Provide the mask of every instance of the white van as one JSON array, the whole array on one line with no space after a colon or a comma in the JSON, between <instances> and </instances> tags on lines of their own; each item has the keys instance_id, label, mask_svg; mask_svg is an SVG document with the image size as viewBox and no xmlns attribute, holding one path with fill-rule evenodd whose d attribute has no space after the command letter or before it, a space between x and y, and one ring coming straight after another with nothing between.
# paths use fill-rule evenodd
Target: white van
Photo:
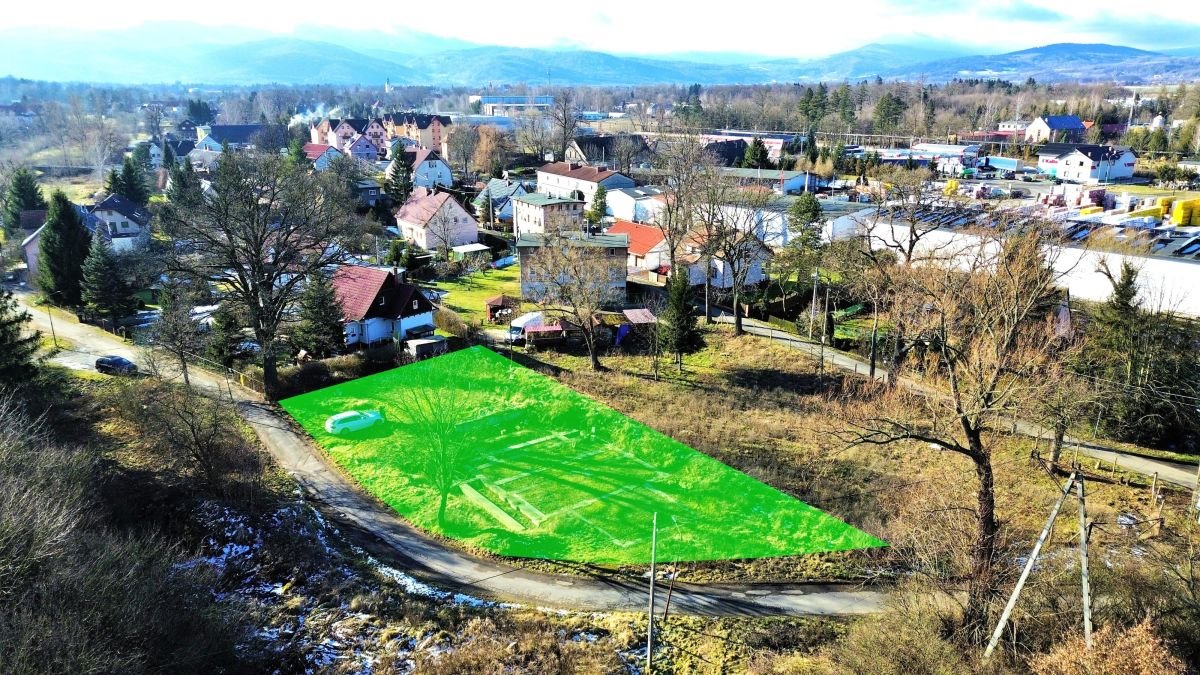
<instances>
[{"instance_id":1,"label":"white van","mask_svg":"<svg viewBox=\"0 0 1200 675\"><path fill-rule=\"evenodd\" d=\"M356 411L352 410L342 412L329 417L326 421L324 427L328 433L336 435L349 432L358 431L372 427L385 421L382 411L377 410Z\"/></svg>"}]
</instances>

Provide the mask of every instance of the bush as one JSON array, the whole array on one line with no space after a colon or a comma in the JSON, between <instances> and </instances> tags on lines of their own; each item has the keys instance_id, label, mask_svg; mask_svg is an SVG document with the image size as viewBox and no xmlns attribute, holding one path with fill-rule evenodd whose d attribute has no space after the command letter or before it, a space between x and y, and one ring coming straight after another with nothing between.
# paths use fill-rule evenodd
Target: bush
<instances>
[{"instance_id":1,"label":"bush","mask_svg":"<svg viewBox=\"0 0 1200 675\"><path fill-rule=\"evenodd\" d=\"M481 326L475 322L465 322L459 314L450 309L442 308L435 311L434 320L436 328L455 337L471 342L477 337Z\"/></svg>"},{"instance_id":2,"label":"bush","mask_svg":"<svg viewBox=\"0 0 1200 675\"><path fill-rule=\"evenodd\" d=\"M286 398L383 371L395 366L396 348L389 344L385 346L347 355L321 360L315 360L297 366L280 368L278 372L279 386L279 398Z\"/></svg>"},{"instance_id":3,"label":"bush","mask_svg":"<svg viewBox=\"0 0 1200 675\"><path fill-rule=\"evenodd\" d=\"M1095 633L1092 649L1088 649L1082 635L1062 644L1048 654L1031 659L1030 666L1035 675L1166 675L1186 672L1185 664L1170 653L1164 641L1156 635L1151 623L1147 620L1122 632L1115 630L1110 626L1105 626Z\"/></svg>"}]
</instances>

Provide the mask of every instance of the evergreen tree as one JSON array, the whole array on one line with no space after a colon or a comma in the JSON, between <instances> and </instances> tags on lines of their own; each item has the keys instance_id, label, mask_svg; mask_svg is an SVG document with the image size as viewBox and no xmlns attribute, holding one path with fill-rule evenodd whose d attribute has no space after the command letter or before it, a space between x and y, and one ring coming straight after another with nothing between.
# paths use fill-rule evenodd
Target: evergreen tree
<instances>
[{"instance_id":1,"label":"evergreen tree","mask_svg":"<svg viewBox=\"0 0 1200 675\"><path fill-rule=\"evenodd\" d=\"M121 191L117 193L134 203L145 206L149 201L150 191L147 185L146 174L132 157L127 156L124 161L120 176L120 185Z\"/></svg>"},{"instance_id":2,"label":"evergreen tree","mask_svg":"<svg viewBox=\"0 0 1200 675\"><path fill-rule=\"evenodd\" d=\"M83 264L82 271L81 298L89 313L103 319L115 320L131 314L136 309L136 301L133 296L132 290L124 278L121 267L106 241L101 237L92 237L90 250Z\"/></svg>"},{"instance_id":3,"label":"evergreen tree","mask_svg":"<svg viewBox=\"0 0 1200 675\"><path fill-rule=\"evenodd\" d=\"M289 142L288 149L288 158L298 166L305 166L308 161L307 156L304 151L300 140L294 138Z\"/></svg>"},{"instance_id":4,"label":"evergreen tree","mask_svg":"<svg viewBox=\"0 0 1200 675\"><path fill-rule=\"evenodd\" d=\"M667 303L659 319L659 340L663 350L674 355L677 366L682 373L682 356L696 350L702 345L702 341L695 316L692 310L690 298L690 287L687 271L673 271L668 280L667 289Z\"/></svg>"},{"instance_id":5,"label":"evergreen tree","mask_svg":"<svg viewBox=\"0 0 1200 675\"><path fill-rule=\"evenodd\" d=\"M20 226L21 211L47 209L47 203L32 171L25 168L19 168L13 173L5 193L3 223L4 229L11 234L15 232Z\"/></svg>"},{"instance_id":6,"label":"evergreen tree","mask_svg":"<svg viewBox=\"0 0 1200 675\"><path fill-rule=\"evenodd\" d=\"M82 266L89 252L91 236L82 223L79 213L62 191L55 191L50 200L46 224L40 236L37 284L42 293L53 303L77 308L81 303Z\"/></svg>"},{"instance_id":7,"label":"evergreen tree","mask_svg":"<svg viewBox=\"0 0 1200 675\"><path fill-rule=\"evenodd\" d=\"M237 312L233 310L229 302L223 302L212 316L211 328L206 341L206 353L208 357L221 363L224 367L229 368L232 364L238 345L244 338L241 331L242 323Z\"/></svg>"},{"instance_id":8,"label":"evergreen tree","mask_svg":"<svg viewBox=\"0 0 1200 675\"><path fill-rule=\"evenodd\" d=\"M20 383L29 381L34 367L34 358L39 346L40 335L36 332L25 333L25 325L31 321L29 314L19 309L13 294L9 291L2 291L0 295L0 388L13 387Z\"/></svg>"},{"instance_id":9,"label":"evergreen tree","mask_svg":"<svg viewBox=\"0 0 1200 675\"><path fill-rule=\"evenodd\" d=\"M759 169L772 167L769 157L767 149L761 138L755 136L752 141L747 147L742 160L742 167Z\"/></svg>"},{"instance_id":10,"label":"evergreen tree","mask_svg":"<svg viewBox=\"0 0 1200 675\"><path fill-rule=\"evenodd\" d=\"M170 170L177 165L178 160L172 148L169 143L164 142L162 145L163 159L163 167Z\"/></svg>"},{"instance_id":11,"label":"evergreen tree","mask_svg":"<svg viewBox=\"0 0 1200 675\"><path fill-rule=\"evenodd\" d=\"M818 156L818 149L815 134L812 128L810 126L805 142L805 153L810 165L812 165L816 163Z\"/></svg>"},{"instance_id":12,"label":"evergreen tree","mask_svg":"<svg viewBox=\"0 0 1200 675\"><path fill-rule=\"evenodd\" d=\"M402 266L405 259L406 251L406 244L404 240L398 238L392 240L386 253L383 262L388 265L398 266Z\"/></svg>"},{"instance_id":13,"label":"evergreen tree","mask_svg":"<svg viewBox=\"0 0 1200 675\"><path fill-rule=\"evenodd\" d=\"M814 251L820 248L822 244L820 224L822 220L823 210L819 200L811 193L805 192L790 206L787 214L789 231L794 235L795 245L807 250Z\"/></svg>"},{"instance_id":14,"label":"evergreen tree","mask_svg":"<svg viewBox=\"0 0 1200 675\"><path fill-rule=\"evenodd\" d=\"M300 299L300 323L294 334L294 340L297 345L317 358L326 358L339 352L346 342L342 317L343 313L330 279L319 273L310 276Z\"/></svg>"},{"instance_id":15,"label":"evergreen tree","mask_svg":"<svg viewBox=\"0 0 1200 675\"><path fill-rule=\"evenodd\" d=\"M145 143L139 143L134 149L132 153L132 159L137 166L141 169L143 173L147 173L152 170L150 152L150 142Z\"/></svg>"},{"instance_id":16,"label":"evergreen tree","mask_svg":"<svg viewBox=\"0 0 1200 675\"><path fill-rule=\"evenodd\" d=\"M593 204L586 214L586 219L589 224L594 225L600 223L607 211L607 191L604 185L598 185L593 200Z\"/></svg>"},{"instance_id":17,"label":"evergreen tree","mask_svg":"<svg viewBox=\"0 0 1200 675\"><path fill-rule=\"evenodd\" d=\"M402 156L393 161L393 171L386 184L384 190L394 203L403 204L407 201L413 190L412 167Z\"/></svg>"},{"instance_id":18,"label":"evergreen tree","mask_svg":"<svg viewBox=\"0 0 1200 675\"><path fill-rule=\"evenodd\" d=\"M124 191L121 176L117 170L113 169L106 174L105 181L103 187L103 191L110 195L116 194L123 195Z\"/></svg>"},{"instance_id":19,"label":"evergreen tree","mask_svg":"<svg viewBox=\"0 0 1200 675\"><path fill-rule=\"evenodd\" d=\"M192 203L200 198L200 181L194 170L190 161L185 161L171 169L170 184L166 192L166 197L171 204L178 205Z\"/></svg>"},{"instance_id":20,"label":"evergreen tree","mask_svg":"<svg viewBox=\"0 0 1200 675\"><path fill-rule=\"evenodd\" d=\"M492 200L489 189L485 188L484 192L480 196L480 203L479 212L480 222L490 224L494 220L494 216Z\"/></svg>"}]
</instances>

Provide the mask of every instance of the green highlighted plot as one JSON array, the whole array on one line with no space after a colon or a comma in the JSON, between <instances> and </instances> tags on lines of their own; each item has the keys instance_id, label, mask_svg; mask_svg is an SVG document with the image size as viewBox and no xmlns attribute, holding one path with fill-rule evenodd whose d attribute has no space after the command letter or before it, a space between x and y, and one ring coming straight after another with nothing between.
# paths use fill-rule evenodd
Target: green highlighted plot
<instances>
[{"instance_id":1,"label":"green highlighted plot","mask_svg":"<svg viewBox=\"0 0 1200 675\"><path fill-rule=\"evenodd\" d=\"M769 557L884 546L883 542L547 378L482 347L475 347L282 401L282 405L350 476L417 526L507 556L612 564L649 562L652 513L658 512L657 560L672 561ZM354 410L366 415L330 417Z\"/></svg>"}]
</instances>

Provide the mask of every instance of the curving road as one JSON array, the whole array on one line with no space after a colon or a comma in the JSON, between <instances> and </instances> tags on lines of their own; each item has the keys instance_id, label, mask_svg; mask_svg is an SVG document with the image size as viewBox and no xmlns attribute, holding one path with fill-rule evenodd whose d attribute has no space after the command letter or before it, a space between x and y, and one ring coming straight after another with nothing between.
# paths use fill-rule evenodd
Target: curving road
<instances>
[{"instance_id":1,"label":"curving road","mask_svg":"<svg viewBox=\"0 0 1200 675\"><path fill-rule=\"evenodd\" d=\"M191 369L191 382L215 395L232 396L242 417L251 425L275 460L292 475L326 516L359 538L371 538L378 544L370 547L385 556L389 563L447 590L492 599L546 607L592 611L645 611L649 601L648 580L601 573L586 567L591 576L566 576L537 573L465 553L410 526L393 511L370 496L330 464L303 433L277 407L263 402L256 393L236 386L229 389L224 379L206 371ZM692 584L676 583L671 598L671 612L704 616L847 615L871 613L882 609L887 594L855 585L804 583ZM52 360L73 369L92 370L96 356L114 353L144 364L140 350L96 328L79 324L56 310L53 325L58 336L71 342L73 349L60 351ZM37 329L49 333L50 319L43 309L26 306ZM655 604L661 611L666 597L660 584Z\"/></svg>"}]
</instances>

